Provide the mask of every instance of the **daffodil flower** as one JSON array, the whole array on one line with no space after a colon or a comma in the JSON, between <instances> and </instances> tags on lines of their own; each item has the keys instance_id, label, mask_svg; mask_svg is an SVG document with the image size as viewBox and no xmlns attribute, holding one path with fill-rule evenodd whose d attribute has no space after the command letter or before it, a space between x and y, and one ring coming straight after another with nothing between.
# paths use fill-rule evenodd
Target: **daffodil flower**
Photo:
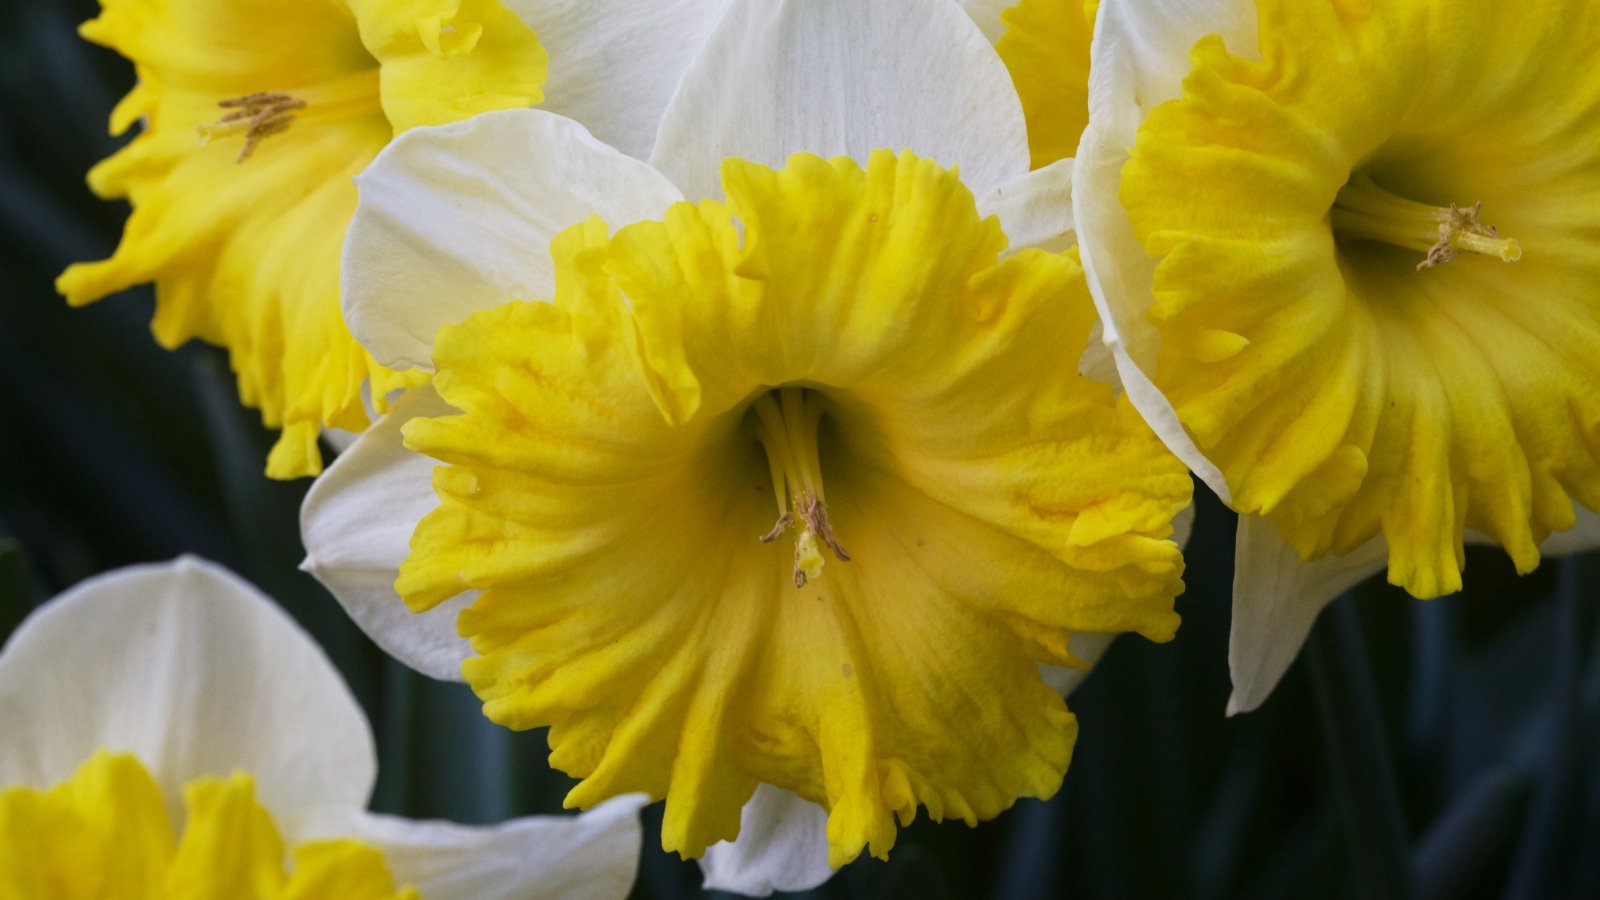
<instances>
[{"instance_id":1,"label":"daffodil flower","mask_svg":"<svg viewBox=\"0 0 1600 900\"><path fill-rule=\"evenodd\" d=\"M1464 540L1499 543L1523 573L1547 554L1597 543L1600 474L1600 248L1591 220L1600 203L1600 78L1590 60L1600 41L1600 11L1585 3L1260 1L1107 2L1100 9L1075 201L1084 263L1128 392L1163 438L1239 514L1231 662L1234 712L1258 706L1291 662L1319 610L1338 593L1386 565L1389 581L1424 599L1460 589Z\"/></svg>"},{"instance_id":2,"label":"daffodil flower","mask_svg":"<svg viewBox=\"0 0 1600 900\"><path fill-rule=\"evenodd\" d=\"M360 179L362 199L345 248L344 303L352 330L385 365L431 370L437 395L413 392L314 485L302 518L310 568L389 651L429 674L467 679L494 720L518 728L550 726L551 763L581 779L566 801L580 807L631 789L666 798L663 846L707 861L708 884L755 892L812 885L866 849L882 857L918 810L972 823L1059 788L1077 725L1037 666L1083 666L1079 640L1132 630L1159 641L1172 636L1182 563L1171 523L1189 501L1189 477L1112 388L1076 371L1094 319L1075 255L1028 248L1068 243L1070 164L1030 171L1022 110L1002 62L960 6L916 1L775 3L736 1L671 100L648 166L605 146L572 121L535 111L503 112L402 137Z\"/></svg>"},{"instance_id":3,"label":"daffodil flower","mask_svg":"<svg viewBox=\"0 0 1600 900\"><path fill-rule=\"evenodd\" d=\"M37 610L16 630L0 654L0 895L17 900L98 900L102 898L458 898L624 897L633 882L640 837L636 811L643 797L620 798L581 816L525 818L485 827L405 820L364 810L376 775L372 737L359 707L322 651L273 603L224 569L187 559L132 568L91 579Z\"/></svg>"},{"instance_id":4,"label":"daffodil flower","mask_svg":"<svg viewBox=\"0 0 1600 900\"><path fill-rule=\"evenodd\" d=\"M516 0L331 0L102 0L102 14L82 27L83 36L120 52L134 62L138 83L110 117L113 134L142 123L140 135L89 173L90 187L104 198L126 198L134 205L119 246L110 259L70 266L57 285L76 306L143 282L155 282L157 300L152 332L166 348L197 338L228 348L242 400L281 434L266 463L269 476L288 479L321 471L318 437L325 426L355 431L366 426L368 401L381 409L390 390L419 380L378 365L347 333L337 304L340 243L357 200L351 179L397 134L412 127L456 121L487 110L543 105L580 119L627 153L646 154L668 94L717 14L719 4L702 0Z\"/></svg>"}]
</instances>

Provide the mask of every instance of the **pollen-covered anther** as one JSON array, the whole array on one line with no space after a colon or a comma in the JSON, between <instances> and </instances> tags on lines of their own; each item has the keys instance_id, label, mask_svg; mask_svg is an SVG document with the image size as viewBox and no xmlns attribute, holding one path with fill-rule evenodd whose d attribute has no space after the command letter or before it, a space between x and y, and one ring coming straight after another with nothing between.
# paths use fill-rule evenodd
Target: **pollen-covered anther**
<instances>
[{"instance_id":1,"label":"pollen-covered anther","mask_svg":"<svg viewBox=\"0 0 1600 900\"><path fill-rule=\"evenodd\" d=\"M824 560L818 543L831 549L835 557L842 562L850 562L851 556L834 536L824 503L814 495L808 493L802 495L796 503L796 511L804 526L796 540L793 579L796 588L804 587L809 581L821 578ZM786 512L783 518L793 519Z\"/></svg>"},{"instance_id":2,"label":"pollen-covered anther","mask_svg":"<svg viewBox=\"0 0 1600 900\"><path fill-rule=\"evenodd\" d=\"M1520 245L1513 239L1501 239L1495 226L1480 223L1482 201L1469 208L1461 208L1452 203L1447 210L1440 210L1442 220L1438 229L1439 239L1429 250L1426 258L1416 266L1419 271L1454 259L1458 247L1485 254L1499 255L1503 261L1515 261L1521 257Z\"/></svg>"},{"instance_id":3,"label":"pollen-covered anther","mask_svg":"<svg viewBox=\"0 0 1600 900\"><path fill-rule=\"evenodd\" d=\"M808 494L803 496L797 505L800 517L806 524L809 531L830 548L840 561L849 561L852 557L839 542L833 534L824 503L818 497Z\"/></svg>"},{"instance_id":4,"label":"pollen-covered anther","mask_svg":"<svg viewBox=\"0 0 1600 900\"><path fill-rule=\"evenodd\" d=\"M198 129L203 144L218 136L244 132L245 142L236 159L239 164L249 158L262 139L285 131L292 123L295 112L306 108L306 101L281 92L257 92L251 94L219 101L218 106L228 111L215 124L202 126Z\"/></svg>"},{"instance_id":5,"label":"pollen-covered anther","mask_svg":"<svg viewBox=\"0 0 1600 900\"><path fill-rule=\"evenodd\" d=\"M1420 271L1451 261L1462 250L1498 257L1507 262L1519 260L1522 252L1516 239L1502 238L1495 227L1481 223L1481 201L1465 208L1451 203L1448 207L1438 207L1400 197L1377 185L1368 174L1355 175L1339 192L1330 215L1330 222L1337 236L1349 240L1374 240L1424 252L1425 258L1415 266Z\"/></svg>"}]
</instances>

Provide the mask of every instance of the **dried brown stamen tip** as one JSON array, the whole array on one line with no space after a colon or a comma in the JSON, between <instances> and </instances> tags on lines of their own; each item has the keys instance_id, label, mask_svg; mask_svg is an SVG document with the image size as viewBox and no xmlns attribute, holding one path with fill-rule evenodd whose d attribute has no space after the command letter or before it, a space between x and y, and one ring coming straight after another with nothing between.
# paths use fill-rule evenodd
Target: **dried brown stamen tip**
<instances>
[{"instance_id":1,"label":"dried brown stamen tip","mask_svg":"<svg viewBox=\"0 0 1600 900\"><path fill-rule=\"evenodd\" d=\"M1329 222L1338 237L1352 241L1376 241L1423 253L1425 258L1415 266L1417 270L1429 269L1450 261L1465 252L1497 257L1508 263L1520 259L1522 252L1518 240L1501 237L1496 227L1481 222L1482 202L1464 208L1451 203L1448 207L1433 206L1397 195L1380 186L1367 173L1356 173L1338 193L1329 214Z\"/></svg>"},{"instance_id":2,"label":"dried brown stamen tip","mask_svg":"<svg viewBox=\"0 0 1600 900\"><path fill-rule=\"evenodd\" d=\"M784 512L780 516L771 530L758 539L763 543L771 543L777 540L782 534L793 522L793 518L792 514L788 512Z\"/></svg>"},{"instance_id":3,"label":"dried brown stamen tip","mask_svg":"<svg viewBox=\"0 0 1600 900\"><path fill-rule=\"evenodd\" d=\"M1452 245L1452 238L1458 230L1486 234L1493 237L1498 237L1494 226L1483 226L1477 221L1482 205L1480 200L1470 208L1463 209L1452 203L1440 224L1438 229L1439 239L1427 252L1426 258L1416 265L1417 270L1427 269L1450 261L1456 256L1456 251Z\"/></svg>"},{"instance_id":4,"label":"dried brown stamen tip","mask_svg":"<svg viewBox=\"0 0 1600 900\"><path fill-rule=\"evenodd\" d=\"M245 129L245 142L236 159L239 164L249 158L262 139L285 131L292 123L295 112L306 108L306 101L281 92L258 92L220 101L217 106L230 111L221 117L214 126L201 126L201 135L208 138L213 134Z\"/></svg>"},{"instance_id":5,"label":"dried brown stamen tip","mask_svg":"<svg viewBox=\"0 0 1600 900\"><path fill-rule=\"evenodd\" d=\"M803 496L798 506L799 515L813 534L831 549L840 561L851 561L851 556L842 546L833 534L824 503L815 496L808 494Z\"/></svg>"}]
</instances>

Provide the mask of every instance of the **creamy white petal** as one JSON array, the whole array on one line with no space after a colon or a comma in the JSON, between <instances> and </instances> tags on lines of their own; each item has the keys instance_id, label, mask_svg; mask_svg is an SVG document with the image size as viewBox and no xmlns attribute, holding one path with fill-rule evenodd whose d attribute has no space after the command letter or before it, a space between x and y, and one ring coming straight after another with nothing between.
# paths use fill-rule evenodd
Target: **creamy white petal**
<instances>
[{"instance_id":1,"label":"creamy white petal","mask_svg":"<svg viewBox=\"0 0 1600 900\"><path fill-rule=\"evenodd\" d=\"M1540 545L1541 554L1545 556L1568 554L1582 552L1600 546L1600 514L1575 503L1574 507L1577 518L1574 528L1552 534Z\"/></svg>"},{"instance_id":2,"label":"creamy white petal","mask_svg":"<svg viewBox=\"0 0 1600 900\"><path fill-rule=\"evenodd\" d=\"M1119 391L1123 390L1117 359L1111 348L1103 341L1103 326L1098 317L1091 329L1085 349L1079 360L1078 367L1079 373L1098 381L1116 387Z\"/></svg>"},{"instance_id":3,"label":"creamy white petal","mask_svg":"<svg viewBox=\"0 0 1600 900\"><path fill-rule=\"evenodd\" d=\"M567 900L618 900L627 896L635 880L642 840L638 811L648 798L640 793L613 798L580 815L555 815L518 818L491 826L470 826L441 821L417 821L349 809L327 808L315 810L283 823L286 833L294 839L352 837L382 849L398 883L415 885L426 900Z\"/></svg>"},{"instance_id":4,"label":"creamy white petal","mask_svg":"<svg viewBox=\"0 0 1600 900\"><path fill-rule=\"evenodd\" d=\"M1181 548L1186 548L1188 540L1192 535L1196 514L1196 507L1192 501L1189 506L1180 511L1173 519L1173 541Z\"/></svg>"},{"instance_id":5,"label":"creamy white petal","mask_svg":"<svg viewBox=\"0 0 1600 900\"><path fill-rule=\"evenodd\" d=\"M323 651L276 605L238 577L214 565L186 557L170 563L126 568L84 582L33 613L15 632L0 655L0 719L6 731L0 745L0 784L50 785L65 779L99 748L133 753L149 768L178 815L182 784L204 774L226 775L239 768L253 773L261 802L278 813L317 804L365 805L375 778L375 754L371 734L361 710Z\"/></svg>"},{"instance_id":6,"label":"creamy white petal","mask_svg":"<svg viewBox=\"0 0 1600 900\"><path fill-rule=\"evenodd\" d=\"M342 453L352 445L360 434L339 428L329 426L323 428L321 436L323 441L337 453Z\"/></svg>"},{"instance_id":7,"label":"creamy white petal","mask_svg":"<svg viewBox=\"0 0 1600 900\"><path fill-rule=\"evenodd\" d=\"M1388 551L1380 535L1346 555L1303 561L1267 518L1241 514L1237 531L1229 660L1233 689L1226 708L1229 715L1253 710L1264 701L1293 662L1322 609L1341 594L1384 566Z\"/></svg>"},{"instance_id":8,"label":"creamy white petal","mask_svg":"<svg viewBox=\"0 0 1600 900\"><path fill-rule=\"evenodd\" d=\"M414 669L436 679L461 681L460 662L472 653L469 643L456 633L456 615L476 598L476 592L466 592L422 614L410 612L393 588L399 566L408 553L410 537L418 521L439 503L431 483L436 461L404 448L400 429L411 417L447 415L455 411L427 385L407 392L312 484L301 511L301 533L307 556L301 567L329 589L356 623L384 651Z\"/></svg>"},{"instance_id":9,"label":"creamy white petal","mask_svg":"<svg viewBox=\"0 0 1600 900\"><path fill-rule=\"evenodd\" d=\"M1088 92L1090 119L1078 147L1073 210L1080 230L1080 252L1088 283L1104 325L1103 338L1116 356L1125 391L1159 436L1226 504L1232 497L1219 470L1195 447L1166 400L1146 375L1154 368L1156 334L1142 315L1151 301L1154 265L1135 236L1119 201L1121 172L1139 124L1151 108L1181 94L1181 81L1190 69L1188 52L1200 37L1220 33L1235 52L1250 57L1256 53L1254 6L1244 0L1106 0L1098 9Z\"/></svg>"},{"instance_id":10,"label":"creamy white petal","mask_svg":"<svg viewBox=\"0 0 1600 900\"><path fill-rule=\"evenodd\" d=\"M1386 569L1387 548L1380 534L1348 554L1303 562L1269 521L1260 516L1240 515L1236 546L1234 592L1229 658L1233 689L1227 708L1228 715L1254 710L1267 698L1297 656L1315 620L1325 606L1363 580ZM1576 505L1577 523L1574 528L1552 534L1539 547L1546 558L1600 547L1600 514ZM1463 534L1466 543L1496 545L1496 540L1470 529Z\"/></svg>"},{"instance_id":11,"label":"creamy white petal","mask_svg":"<svg viewBox=\"0 0 1600 900\"><path fill-rule=\"evenodd\" d=\"M1117 633L1073 633L1069 636L1068 647L1072 654L1091 665L1085 668L1064 667L1041 664L1037 667L1043 680L1065 698L1078 688L1118 635Z\"/></svg>"},{"instance_id":12,"label":"creamy white petal","mask_svg":"<svg viewBox=\"0 0 1600 900\"><path fill-rule=\"evenodd\" d=\"M1255 6L1252 0L1103 0L1097 11L1089 89L1090 118L1109 134L1125 136L1130 139L1147 113L1156 106L1181 95L1181 83L1192 67L1188 53L1202 36L1220 34L1234 53L1257 59Z\"/></svg>"},{"instance_id":13,"label":"creamy white petal","mask_svg":"<svg viewBox=\"0 0 1600 900\"><path fill-rule=\"evenodd\" d=\"M961 0L961 5L991 43L998 41L1006 29L1000 18L1001 13L1015 4L1020 0Z\"/></svg>"},{"instance_id":14,"label":"creamy white petal","mask_svg":"<svg viewBox=\"0 0 1600 900\"><path fill-rule=\"evenodd\" d=\"M600 140L637 159L645 159L654 143L661 117L684 72L725 10L727 0L508 0L508 4L535 32L549 56L549 73L540 107L583 123Z\"/></svg>"},{"instance_id":15,"label":"creamy white petal","mask_svg":"<svg viewBox=\"0 0 1600 900\"><path fill-rule=\"evenodd\" d=\"M651 161L691 197L721 197L719 166L729 156L777 167L795 152L850 156L863 164L873 148L910 149L945 166L959 165L963 181L979 195L1028 171L1026 132L1021 106L1009 75L992 46L957 3L920 0L735 0L687 74L666 112Z\"/></svg>"},{"instance_id":16,"label":"creamy white petal","mask_svg":"<svg viewBox=\"0 0 1600 900\"><path fill-rule=\"evenodd\" d=\"M775 891L804 891L826 882L835 872L828 864L827 815L823 808L788 791L763 782L742 809L739 836L734 842L722 841L710 846L700 861L706 889L731 891L751 896L766 896Z\"/></svg>"},{"instance_id":17,"label":"creamy white petal","mask_svg":"<svg viewBox=\"0 0 1600 900\"><path fill-rule=\"evenodd\" d=\"M357 180L361 199L347 234L341 265L342 305L350 330L377 360L391 368L431 370L431 345L438 327L512 300L548 300L553 292L554 274L548 246L554 235L596 214L615 227L660 215L681 196L661 174L593 138L579 123L544 111L523 109L487 113L461 123L410 130L390 144Z\"/></svg>"},{"instance_id":18,"label":"creamy white petal","mask_svg":"<svg viewBox=\"0 0 1600 900\"><path fill-rule=\"evenodd\" d=\"M1073 160L1068 157L1024 174L977 198L978 212L983 216L997 215L1008 240L1007 255L1030 247L1059 253L1073 246L1075 239L1071 205L1072 195Z\"/></svg>"}]
</instances>

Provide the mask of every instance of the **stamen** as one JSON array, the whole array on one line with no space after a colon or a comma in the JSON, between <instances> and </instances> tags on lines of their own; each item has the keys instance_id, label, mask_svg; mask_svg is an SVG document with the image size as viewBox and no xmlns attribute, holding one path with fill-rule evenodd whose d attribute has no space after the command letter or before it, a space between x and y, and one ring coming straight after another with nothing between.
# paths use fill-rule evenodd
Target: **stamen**
<instances>
[{"instance_id":1,"label":"stamen","mask_svg":"<svg viewBox=\"0 0 1600 900\"><path fill-rule=\"evenodd\" d=\"M1355 175L1337 194L1330 216L1331 227L1344 238L1376 240L1425 253L1425 258L1415 266L1419 271L1449 262L1462 250L1496 256L1508 262L1520 259L1521 247L1515 239L1501 238L1496 228L1481 222L1481 202L1465 208L1452 204L1447 208L1432 206L1398 196L1378 186L1368 174Z\"/></svg>"},{"instance_id":2,"label":"stamen","mask_svg":"<svg viewBox=\"0 0 1600 900\"><path fill-rule=\"evenodd\" d=\"M777 540L782 534L793 522L793 516L789 511L784 511L778 518L776 523L770 531L759 538L762 543L771 543Z\"/></svg>"},{"instance_id":3,"label":"stamen","mask_svg":"<svg viewBox=\"0 0 1600 900\"><path fill-rule=\"evenodd\" d=\"M850 561L851 556L838 541L832 532L825 505L815 496L808 494L803 496L799 504L800 517L806 524L809 530L828 546L840 561Z\"/></svg>"},{"instance_id":4,"label":"stamen","mask_svg":"<svg viewBox=\"0 0 1600 900\"><path fill-rule=\"evenodd\" d=\"M797 588L821 577L824 559L818 545L828 547L842 563L852 558L833 533L824 498L819 454L816 436L822 413L820 398L801 388L786 387L778 389L776 401L769 391L752 404L756 415L756 435L766 450L780 515L771 530L759 539L770 544L798 521L802 526L796 538L793 581ZM792 511L788 508L793 497Z\"/></svg>"},{"instance_id":5,"label":"stamen","mask_svg":"<svg viewBox=\"0 0 1600 900\"><path fill-rule=\"evenodd\" d=\"M229 110L214 125L200 126L198 130L204 144L216 136L245 132L245 142L235 161L240 164L250 157L261 140L284 131L292 124L295 112L306 108L306 101L281 92L259 92L220 101L217 106Z\"/></svg>"}]
</instances>

